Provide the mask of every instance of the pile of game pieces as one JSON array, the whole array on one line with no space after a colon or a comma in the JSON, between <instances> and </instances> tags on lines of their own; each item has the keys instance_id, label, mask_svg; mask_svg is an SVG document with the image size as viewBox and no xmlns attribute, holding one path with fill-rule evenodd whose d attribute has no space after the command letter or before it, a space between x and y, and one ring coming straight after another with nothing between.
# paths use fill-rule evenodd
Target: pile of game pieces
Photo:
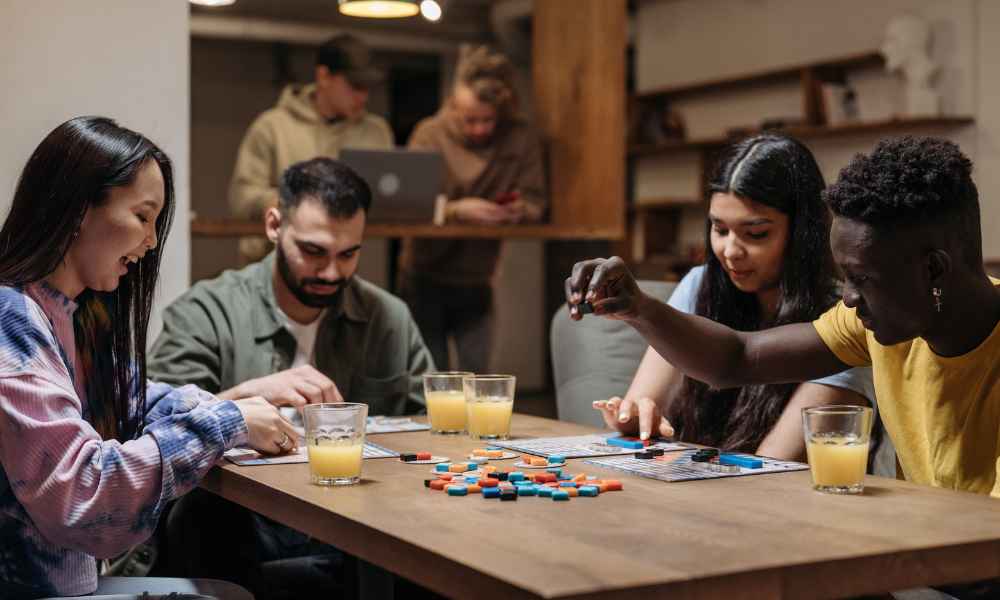
<instances>
[{"instance_id":1,"label":"pile of game pieces","mask_svg":"<svg viewBox=\"0 0 1000 600\"><path fill-rule=\"evenodd\" d=\"M453 463L443 462L435 465L435 471L438 473L459 473L459 474L476 471L480 468L487 468L486 464L482 466L474 462L467 462Z\"/></svg>"},{"instance_id":2,"label":"pile of game pieces","mask_svg":"<svg viewBox=\"0 0 1000 600\"><path fill-rule=\"evenodd\" d=\"M472 456L489 459L499 459L504 457L504 449L486 448L480 448L472 450Z\"/></svg>"},{"instance_id":3,"label":"pile of game pieces","mask_svg":"<svg viewBox=\"0 0 1000 600\"><path fill-rule=\"evenodd\" d=\"M499 470L490 465L483 465L472 471L476 465L469 463L452 464L440 464L436 466L436 478L424 480L425 487L433 490L444 491L450 496L466 496L472 494L481 494L483 498L497 498L503 501L515 501L518 497L531 496L550 498L555 501L567 501L572 497L595 497L603 492L623 490L622 483L618 480L597 478L583 473L572 475L557 467L547 468L544 472L532 473Z\"/></svg>"},{"instance_id":4,"label":"pile of game pieces","mask_svg":"<svg viewBox=\"0 0 1000 600\"><path fill-rule=\"evenodd\" d=\"M553 454L546 457L539 457L525 454L521 456L521 461L513 466L532 468L539 468L563 466L567 459L561 455Z\"/></svg>"}]
</instances>

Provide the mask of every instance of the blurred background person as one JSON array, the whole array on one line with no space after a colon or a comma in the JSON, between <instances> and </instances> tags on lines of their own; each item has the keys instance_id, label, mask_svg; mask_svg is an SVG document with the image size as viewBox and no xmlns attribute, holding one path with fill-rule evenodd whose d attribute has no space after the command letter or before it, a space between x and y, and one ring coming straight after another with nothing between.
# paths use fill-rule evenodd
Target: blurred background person
<instances>
[{"instance_id":1,"label":"blurred background person","mask_svg":"<svg viewBox=\"0 0 1000 600\"><path fill-rule=\"evenodd\" d=\"M372 66L369 48L355 36L344 34L329 39L317 50L314 82L306 85L293 84L285 87L275 107L258 116L247 131L240 146L230 186L229 199L233 213L238 218L262 220L267 208L277 206L277 187L282 173L292 164L318 157L337 158L343 148L389 149L394 145L392 130L384 118L366 112L369 87L383 80L383 74ZM240 240L240 258L244 265L260 260L271 250L271 243L262 236L248 236Z\"/></svg>"},{"instance_id":2,"label":"blurred background person","mask_svg":"<svg viewBox=\"0 0 1000 600\"><path fill-rule=\"evenodd\" d=\"M438 112L417 125L407 145L412 149L442 152L446 165L446 221L453 223L494 226L541 221L547 201L542 148L538 132L519 115L513 68L507 57L482 47L462 50L450 96ZM459 362L449 367L478 372L488 371L494 331L493 280L501 248L500 239L406 239L399 260L399 293L407 301L439 369L449 368L448 339L454 338Z\"/></svg>"}]
</instances>

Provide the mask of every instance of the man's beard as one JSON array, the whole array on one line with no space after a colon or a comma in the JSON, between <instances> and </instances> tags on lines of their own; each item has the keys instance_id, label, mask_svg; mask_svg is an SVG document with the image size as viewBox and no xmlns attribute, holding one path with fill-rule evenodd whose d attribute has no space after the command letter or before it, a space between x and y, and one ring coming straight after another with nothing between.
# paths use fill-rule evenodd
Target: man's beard
<instances>
[{"instance_id":1,"label":"man's beard","mask_svg":"<svg viewBox=\"0 0 1000 600\"><path fill-rule=\"evenodd\" d=\"M332 281L315 278L305 278L300 281L296 281L280 242L276 246L276 258L279 273L286 286L299 302L310 308L325 308L337 303L350 278L343 278ZM306 291L304 287L311 284L332 285L338 286L335 292L327 294L314 294Z\"/></svg>"}]
</instances>

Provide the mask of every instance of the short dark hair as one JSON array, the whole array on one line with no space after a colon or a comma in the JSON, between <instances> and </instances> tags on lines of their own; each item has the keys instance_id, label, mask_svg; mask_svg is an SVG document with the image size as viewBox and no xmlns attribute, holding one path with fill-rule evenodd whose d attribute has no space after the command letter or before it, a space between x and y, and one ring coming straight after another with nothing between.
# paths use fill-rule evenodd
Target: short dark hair
<instances>
[{"instance_id":1,"label":"short dark hair","mask_svg":"<svg viewBox=\"0 0 1000 600\"><path fill-rule=\"evenodd\" d=\"M367 213L371 203L371 192L367 183L351 169L342 163L329 158L316 158L291 165L282 175L279 188L279 208L283 214L299 205L304 198L313 198L322 202L330 216L338 218L350 218L360 209Z\"/></svg>"},{"instance_id":2,"label":"short dark hair","mask_svg":"<svg viewBox=\"0 0 1000 600\"><path fill-rule=\"evenodd\" d=\"M333 74L343 74L353 87L366 89L384 81L384 73L373 66L370 50L362 40L350 34L339 34L327 40L317 49L316 64L324 66Z\"/></svg>"},{"instance_id":3,"label":"short dark hair","mask_svg":"<svg viewBox=\"0 0 1000 600\"><path fill-rule=\"evenodd\" d=\"M940 138L903 136L881 140L869 155L857 154L840 173L837 181L826 190L825 198L834 215L868 224L878 230L886 230L903 225L945 224L958 239L963 240L970 262L982 263L982 240L978 191L971 177L973 165L956 144Z\"/></svg>"}]
</instances>

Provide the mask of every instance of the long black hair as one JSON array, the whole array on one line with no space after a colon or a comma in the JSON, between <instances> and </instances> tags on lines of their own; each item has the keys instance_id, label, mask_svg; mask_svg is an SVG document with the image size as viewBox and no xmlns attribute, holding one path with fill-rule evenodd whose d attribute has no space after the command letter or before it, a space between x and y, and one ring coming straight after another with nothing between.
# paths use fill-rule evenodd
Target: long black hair
<instances>
[{"instance_id":1,"label":"long black hair","mask_svg":"<svg viewBox=\"0 0 1000 600\"><path fill-rule=\"evenodd\" d=\"M762 314L756 295L738 290L713 252L707 252L705 272L698 291L695 313L741 331L751 331L792 323L811 321L836 302L838 289L829 242L830 215L821 197L825 184L822 174L811 152L797 140L785 136L766 134L752 137L730 147L717 166L707 186L708 194L729 193L777 209L789 217L789 238L783 254L778 307L773 317ZM755 385L725 390L713 390L703 383L685 376L681 391L668 410L668 417L676 429L679 438L729 450L754 452L777 421L798 384ZM706 248L711 248L711 221L706 219Z\"/></svg>"},{"instance_id":2,"label":"long black hair","mask_svg":"<svg viewBox=\"0 0 1000 600\"><path fill-rule=\"evenodd\" d=\"M40 281L58 269L69 249L88 209L105 201L110 189L131 185L141 167L151 160L158 165L164 180L164 206L155 224L159 247L149 251L120 279L118 287L110 293L86 289L75 299L78 305L74 318L75 339L86 383L88 419L104 439L132 440L142 429L144 419L146 364L145 356L147 327L161 258L161 251L172 221L174 202L172 165L165 153L143 135L122 127L109 118L88 116L71 119L52 130L31 155L19 179L9 215L0 231L0 285L21 286Z\"/></svg>"}]
</instances>

